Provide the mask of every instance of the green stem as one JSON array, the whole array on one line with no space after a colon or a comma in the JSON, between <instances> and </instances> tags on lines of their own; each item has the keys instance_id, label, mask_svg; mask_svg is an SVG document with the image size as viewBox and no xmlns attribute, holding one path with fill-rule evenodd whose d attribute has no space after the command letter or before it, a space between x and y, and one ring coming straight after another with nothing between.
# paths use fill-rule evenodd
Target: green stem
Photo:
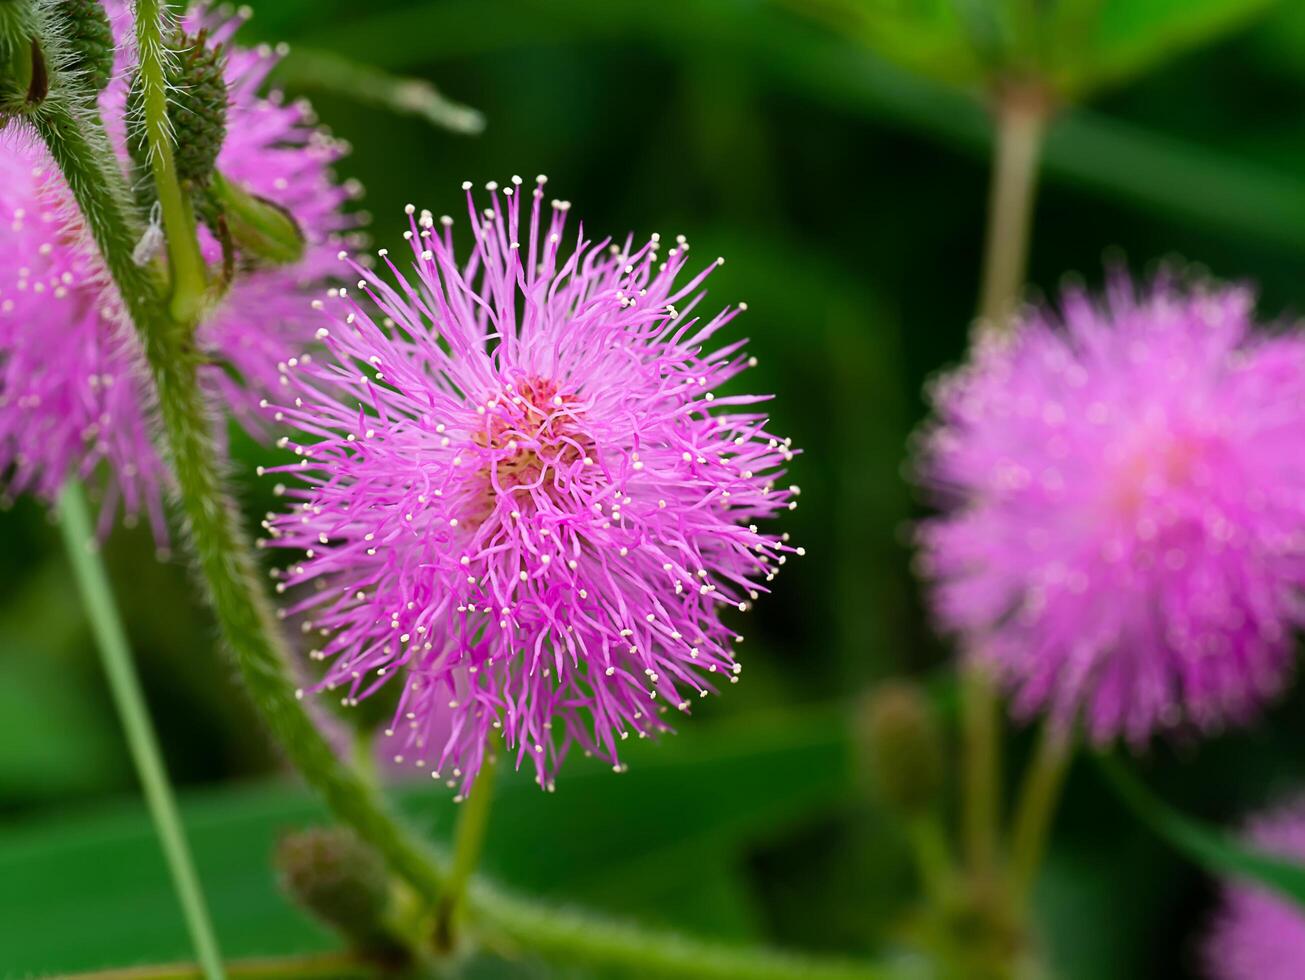
<instances>
[{"instance_id":1,"label":"green stem","mask_svg":"<svg viewBox=\"0 0 1305 980\"><path fill-rule=\"evenodd\" d=\"M377 969L360 961L352 955L334 953L303 956L247 959L228 962L228 974L231 980L335 980L363 980L377 975ZM64 980L202 980L200 969L192 964L161 964L97 971L69 976Z\"/></svg>"},{"instance_id":2,"label":"green stem","mask_svg":"<svg viewBox=\"0 0 1305 980\"><path fill-rule=\"evenodd\" d=\"M962 837L966 859L972 873L981 878L991 878L995 871L1000 810L1001 762L1000 726L1000 704L993 680L986 666L971 659L963 666L961 707L963 732L962 759Z\"/></svg>"},{"instance_id":3,"label":"green stem","mask_svg":"<svg viewBox=\"0 0 1305 980\"><path fill-rule=\"evenodd\" d=\"M194 948L207 980L221 980L224 975L218 944L132 660L125 632L116 610L105 570L97 555L91 522L81 485L70 478L60 496L57 508L64 540L135 768L181 905Z\"/></svg>"},{"instance_id":4,"label":"green stem","mask_svg":"<svg viewBox=\"0 0 1305 980\"><path fill-rule=\"evenodd\" d=\"M1039 156L1048 108L1042 94L1010 86L1000 93L996 111L996 135L978 317L985 330L1007 329L1024 284ZM1000 702L992 676L979 657L970 656L962 669L963 767L963 834L966 856L973 873L981 879L992 877L997 856L1001 785Z\"/></svg>"},{"instance_id":5,"label":"green stem","mask_svg":"<svg viewBox=\"0 0 1305 980\"><path fill-rule=\"evenodd\" d=\"M165 64L167 45L163 30L170 19L167 0L137 0L135 15L145 132L149 160L161 209L172 275L171 312L174 319L182 323L191 323L198 317L206 290L206 267L199 248L192 206L179 181L173 155L171 126L168 118L167 87Z\"/></svg>"},{"instance_id":6,"label":"green stem","mask_svg":"<svg viewBox=\"0 0 1305 980\"><path fill-rule=\"evenodd\" d=\"M435 932L437 947L447 950L452 949L454 938L454 922L463 900L467 884L478 863L487 829L492 804L496 759L492 751L487 751L482 767L467 798L463 802L455 830L452 866L437 911Z\"/></svg>"},{"instance_id":7,"label":"green stem","mask_svg":"<svg viewBox=\"0 0 1305 980\"><path fill-rule=\"evenodd\" d=\"M946 834L937 814L928 813L909 819L906 827L924 890L936 908L944 908L951 894L953 874L952 857L949 851Z\"/></svg>"},{"instance_id":8,"label":"green stem","mask_svg":"<svg viewBox=\"0 0 1305 980\"><path fill-rule=\"evenodd\" d=\"M275 617L259 585L250 548L218 475L222 456L215 442L196 375L200 357L191 345L190 332L162 310L157 285L131 259L136 239L125 215L126 187L101 126L56 107L37 116L37 128L64 176L127 306L155 381L165 437L189 534L218 623L256 706L297 767L322 794L337 816L385 855L392 867L430 901L437 900L444 878L440 860L391 814L377 793L339 760L301 705L287 665Z\"/></svg>"},{"instance_id":9,"label":"green stem","mask_svg":"<svg viewBox=\"0 0 1305 980\"><path fill-rule=\"evenodd\" d=\"M1035 756L1025 773L1013 821L1010 866L1010 897L1017 911L1022 907L1035 880L1071 756L1072 736L1048 723L1044 727Z\"/></svg>"},{"instance_id":10,"label":"green stem","mask_svg":"<svg viewBox=\"0 0 1305 980\"><path fill-rule=\"evenodd\" d=\"M471 880L466 901L473 921L496 936L565 962L567 966L583 964L607 969L598 975L609 976L613 968L638 977L682 977L700 980L917 980L928 973L907 965L887 966L797 955L757 948L741 949L648 929L573 910L539 904L505 894L479 879Z\"/></svg>"},{"instance_id":11,"label":"green stem","mask_svg":"<svg viewBox=\"0 0 1305 980\"><path fill-rule=\"evenodd\" d=\"M130 259L135 242L119 203L127 200L124 182L98 124L52 111L40 122L40 132L67 181L134 321L157 391L157 402L189 538L217 621L255 707L303 776L320 793L337 818L383 854L391 870L431 904L439 902L446 879L444 862L391 813L378 793L340 760L307 714L288 668L280 632L256 572L254 557L219 476L222 457L211 431L196 372L200 361L190 342L190 332L161 310L156 289L142 289L142 272ZM480 880L472 879L466 889L467 916L484 937L523 944L546 954L651 974L704 978L756 978L760 980L900 980L913 974L908 969L807 958L764 950L721 947L508 897Z\"/></svg>"},{"instance_id":12,"label":"green stem","mask_svg":"<svg viewBox=\"0 0 1305 980\"><path fill-rule=\"evenodd\" d=\"M988 222L984 253L979 315L989 329L1004 329L1016 307L1024 285L1039 157L1046 123L1046 103L1039 94L1012 87L1001 92L996 109L996 135L989 198Z\"/></svg>"}]
</instances>

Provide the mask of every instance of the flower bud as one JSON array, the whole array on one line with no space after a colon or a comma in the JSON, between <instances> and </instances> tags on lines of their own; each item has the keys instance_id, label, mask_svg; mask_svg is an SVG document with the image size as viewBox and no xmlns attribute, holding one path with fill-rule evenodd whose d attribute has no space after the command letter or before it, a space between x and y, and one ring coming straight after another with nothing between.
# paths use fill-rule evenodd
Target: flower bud
<instances>
[{"instance_id":1,"label":"flower bud","mask_svg":"<svg viewBox=\"0 0 1305 980\"><path fill-rule=\"evenodd\" d=\"M885 801L906 815L917 815L934 805L941 793L944 774L944 752L941 734L928 701L917 685L907 681L895 680L880 684L866 697L858 723L859 740L864 751L877 789Z\"/></svg>"},{"instance_id":2,"label":"flower bud","mask_svg":"<svg viewBox=\"0 0 1305 980\"><path fill-rule=\"evenodd\" d=\"M80 74L80 82L95 92L100 92L106 87L112 75L114 59L114 40L107 14L100 0L59 0L55 12L63 27L69 55L68 67Z\"/></svg>"},{"instance_id":3,"label":"flower bud","mask_svg":"<svg viewBox=\"0 0 1305 980\"><path fill-rule=\"evenodd\" d=\"M173 153L178 179L192 188L202 188L208 185L226 134L228 91L224 75L224 57L221 46L208 47L205 30L194 36L176 34L167 68L168 117L175 141ZM147 138L142 126L132 126L128 135L128 148L134 162L143 168L148 158ZM137 75L128 93L127 114L128 119L140 119L143 113L143 87Z\"/></svg>"},{"instance_id":4,"label":"flower bud","mask_svg":"<svg viewBox=\"0 0 1305 980\"><path fill-rule=\"evenodd\" d=\"M242 259L254 264L287 265L299 261L304 254L305 240L299 225L286 209L267 199L251 193L239 184L225 178L220 172L213 171L208 191L208 202L211 206L201 210L213 213L210 220L223 221L232 244Z\"/></svg>"},{"instance_id":5,"label":"flower bud","mask_svg":"<svg viewBox=\"0 0 1305 980\"><path fill-rule=\"evenodd\" d=\"M389 878L381 858L351 831L341 827L320 827L285 834L278 843L275 859L283 889L300 905L319 919L349 937L361 948L375 952L391 949L396 945L388 936L385 919L390 903Z\"/></svg>"}]
</instances>

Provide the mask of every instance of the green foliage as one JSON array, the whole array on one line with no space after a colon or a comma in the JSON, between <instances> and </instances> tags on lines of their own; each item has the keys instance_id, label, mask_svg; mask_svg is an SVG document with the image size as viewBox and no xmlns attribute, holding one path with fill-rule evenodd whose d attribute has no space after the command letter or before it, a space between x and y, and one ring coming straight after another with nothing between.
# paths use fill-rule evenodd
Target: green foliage
<instances>
[{"instance_id":1,"label":"green foliage","mask_svg":"<svg viewBox=\"0 0 1305 980\"><path fill-rule=\"evenodd\" d=\"M779 0L803 14L813 16L901 66L938 81L967 88L983 88L1002 81L1040 82L1065 99L1078 99L1104 86L1121 83L1238 27L1271 5L1271 0L943 0Z\"/></svg>"},{"instance_id":2,"label":"green foliage","mask_svg":"<svg viewBox=\"0 0 1305 980\"><path fill-rule=\"evenodd\" d=\"M1143 783L1118 760L1102 756L1098 762L1110 785L1138 818L1172 846L1213 874L1251 881L1305 907L1305 864L1269 854L1244 844L1226 832L1207 827L1171 808L1148 790Z\"/></svg>"},{"instance_id":3,"label":"green foliage","mask_svg":"<svg viewBox=\"0 0 1305 980\"><path fill-rule=\"evenodd\" d=\"M616 778L607 766L578 759L553 794L543 794L524 773L502 773L485 849L487 874L525 893L602 906L612 912L718 939L755 937L756 924L740 862L751 842L798 823L847 796L850 767L842 719L834 714L794 714L705 727L691 736L632 747L630 772ZM131 805L0 835L0 946L8 970L26 971L87 969L131 962L174 960L188 955L184 930L144 810ZM266 786L183 799L183 813L220 938L228 957L329 949L330 936L292 908L278 892L269 860L285 828L323 819L324 809L302 791ZM418 782L398 789L403 810L438 837L447 837L457 809L444 789ZM77 944L67 943L71 911L66 905L68 895L77 894Z\"/></svg>"}]
</instances>

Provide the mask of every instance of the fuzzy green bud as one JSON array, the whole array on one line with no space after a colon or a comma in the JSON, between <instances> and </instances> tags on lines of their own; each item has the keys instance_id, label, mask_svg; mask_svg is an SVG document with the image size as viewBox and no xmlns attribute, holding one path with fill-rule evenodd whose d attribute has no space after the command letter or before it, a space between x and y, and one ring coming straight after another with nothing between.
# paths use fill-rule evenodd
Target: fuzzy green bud
<instances>
[{"instance_id":1,"label":"fuzzy green bud","mask_svg":"<svg viewBox=\"0 0 1305 980\"><path fill-rule=\"evenodd\" d=\"M305 239L299 225L286 209L267 199L251 193L240 185L225 178L220 172L213 171L208 192L209 202L213 207L203 209L204 213L214 212L214 220L224 221L232 245L246 263L276 265L292 264L302 259L305 249Z\"/></svg>"},{"instance_id":2,"label":"fuzzy green bud","mask_svg":"<svg viewBox=\"0 0 1305 980\"><path fill-rule=\"evenodd\" d=\"M216 160L225 139L229 95L224 75L225 58L220 46L208 47L206 31L195 36L177 35L172 45L173 55L167 66L168 118L175 142L173 155L178 178L185 185L196 189L206 187L214 171ZM144 127L135 126L129 130L128 148L133 161L140 167L146 166L148 151ZM140 118L143 112L143 88L138 75L129 90L127 104L127 118Z\"/></svg>"},{"instance_id":3,"label":"fuzzy green bud","mask_svg":"<svg viewBox=\"0 0 1305 980\"><path fill-rule=\"evenodd\" d=\"M940 798L944 779L944 750L942 737L930 704L917 685L901 680L882 683L866 697L858 722L859 740L867 758L876 788L884 801L908 816L919 815L933 806Z\"/></svg>"},{"instance_id":4,"label":"fuzzy green bud","mask_svg":"<svg viewBox=\"0 0 1305 980\"><path fill-rule=\"evenodd\" d=\"M275 859L283 889L300 905L319 919L347 936L360 948L373 952L386 952L396 945L388 936L385 920L390 906L389 880L386 868L380 856L351 831L342 827L321 827L286 834L278 843Z\"/></svg>"},{"instance_id":5,"label":"fuzzy green bud","mask_svg":"<svg viewBox=\"0 0 1305 980\"><path fill-rule=\"evenodd\" d=\"M98 93L104 89L112 76L115 46L111 26L101 0L59 0L56 9L58 18L64 26L66 40L70 56L68 67L79 73L81 83Z\"/></svg>"}]
</instances>

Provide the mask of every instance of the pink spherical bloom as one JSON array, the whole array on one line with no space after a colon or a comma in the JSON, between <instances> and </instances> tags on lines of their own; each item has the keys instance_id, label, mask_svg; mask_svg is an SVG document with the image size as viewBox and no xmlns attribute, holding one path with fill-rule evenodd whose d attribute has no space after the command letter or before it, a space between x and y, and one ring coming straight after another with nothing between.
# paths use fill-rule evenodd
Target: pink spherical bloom
<instances>
[{"instance_id":1,"label":"pink spherical bloom","mask_svg":"<svg viewBox=\"0 0 1305 980\"><path fill-rule=\"evenodd\" d=\"M1032 313L1011 335L979 338L969 364L940 380L931 391L937 418L924 437L920 480L938 493L944 512L921 528L921 567L933 583L933 605L941 625L961 638L968 652L991 663L1014 691L1017 712L1045 711L1066 726L1079 718L1098 744L1122 736L1138 744L1157 730L1185 723L1205 728L1245 720L1284 683L1292 658L1292 631L1305 617L1305 351L1301 336L1254 333L1252 293L1242 288L1181 284L1164 275L1140 293L1120 274L1100 302L1074 289L1065 294L1060 313Z\"/></svg>"},{"instance_id":2,"label":"pink spherical bloom","mask_svg":"<svg viewBox=\"0 0 1305 980\"><path fill-rule=\"evenodd\" d=\"M753 407L767 398L718 391L749 364L740 339L714 350L705 345L739 313L734 307L707 319L693 316L708 269L677 286L689 246L577 241L569 255L562 247L568 203L542 206L542 177L521 224L521 181L516 177L480 211L467 196L475 248L464 265L455 258L450 218L410 220L415 271L408 277L386 256L393 282L354 264L367 304L340 290L333 326L318 331L330 354L287 363L288 389L276 413L305 433L293 470L308 486L287 491L299 503L268 524L274 545L301 552L278 588L315 587L287 611L328 638L312 656L330 661L323 685L348 699L363 699L397 676L404 686L393 731L407 760L468 791L496 729L547 789L572 742L619 767L618 744L668 729L665 717L739 674L732 644L742 639L721 615L748 607L793 549L755 523L793 505L797 489L774 486L792 452Z\"/></svg>"},{"instance_id":3,"label":"pink spherical bloom","mask_svg":"<svg viewBox=\"0 0 1305 980\"><path fill-rule=\"evenodd\" d=\"M1305 967L1305 911L1287 899L1247 883L1229 883L1225 887L1222 905L1205 944L1205 959L1211 980L1299 980ZM1291 860L1305 861L1305 798L1298 798L1250 820L1245 834L1247 842L1267 853Z\"/></svg>"},{"instance_id":4,"label":"pink spherical bloom","mask_svg":"<svg viewBox=\"0 0 1305 980\"><path fill-rule=\"evenodd\" d=\"M107 526L121 503L129 519L144 509L161 532L164 468L151 443L144 371L130 324L63 181L36 136L13 125L0 141L0 336L0 465L9 495L29 491L51 500L70 475L88 478L102 469L106 496L101 522ZM198 333L200 347L226 366L203 368L204 380L223 406L251 421L257 418L256 404L276 381L275 364L300 348L311 334L304 289L321 283L352 223L340 210L351 190L334 183L330 169L344 149L315 129L307 107L257 95L276 57L268 50L250 51L227 45L226 75L230 93L226 139L216 165L230 180L292 212L308 243L302 261L288 267L243 269ZM114 78L100 97L101 111L127 168L123 112L132 71L130 15L125 3L108 4L119 49ZM212 25L209 44L226 44L241 21L234 19ZM206 259L220 265L221 249L204 228L200 240ZM197 30L203 17L193 13L186 27Z\"/></svg>"}]
</instances>

